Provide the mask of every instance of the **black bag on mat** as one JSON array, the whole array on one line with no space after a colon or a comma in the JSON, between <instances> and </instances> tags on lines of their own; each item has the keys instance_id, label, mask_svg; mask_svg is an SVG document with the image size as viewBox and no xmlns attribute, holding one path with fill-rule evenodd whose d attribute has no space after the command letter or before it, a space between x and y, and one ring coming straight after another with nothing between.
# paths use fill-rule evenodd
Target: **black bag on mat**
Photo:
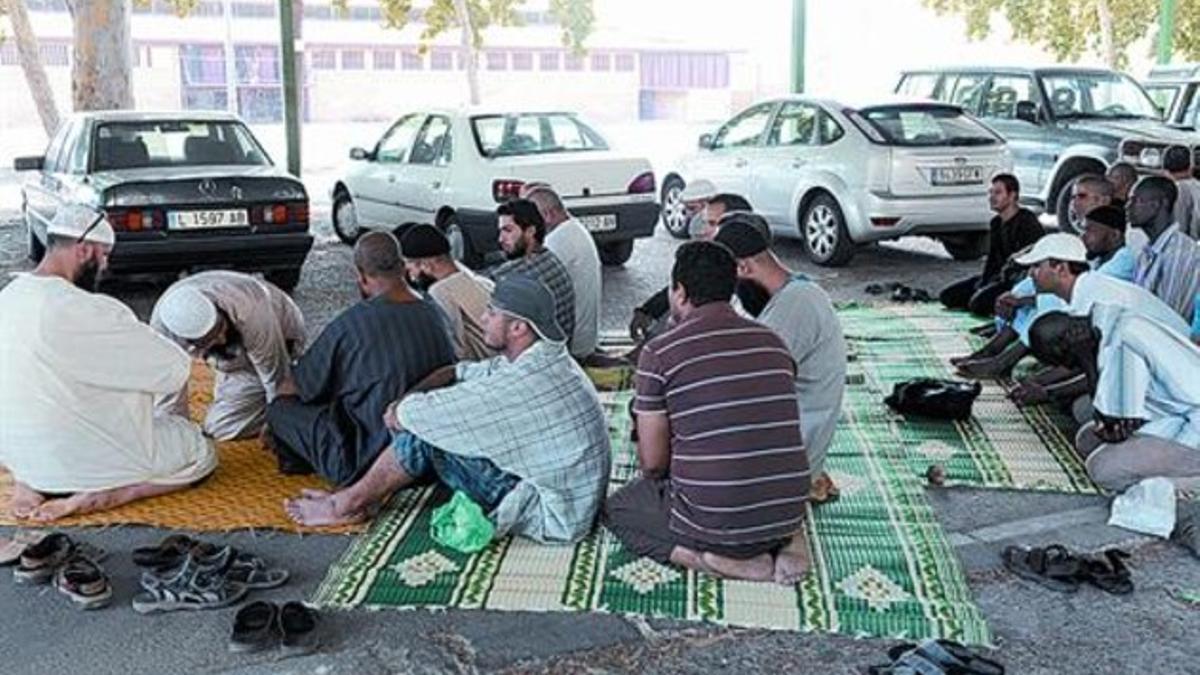
<instances>
[{"instance_id":1,"label":"black bag on mat","mask_svg":"<svg viewBox=\"0 0 1200 675\"><path fill-rule=\"evenodd\" d=\"M981 392L981 384L977 382L970 383L961 381L921 378L895 384L891 395L884 399L887 405L898 413L948 420L965 420L970 417L973 403Z\"/></svg>"}]
</instances>

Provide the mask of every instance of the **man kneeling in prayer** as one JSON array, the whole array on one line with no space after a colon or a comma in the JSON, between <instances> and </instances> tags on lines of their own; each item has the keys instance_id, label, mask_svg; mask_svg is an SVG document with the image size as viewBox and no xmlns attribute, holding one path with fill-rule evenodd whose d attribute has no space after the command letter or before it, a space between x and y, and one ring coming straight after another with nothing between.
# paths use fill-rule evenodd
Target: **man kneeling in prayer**
<instances>
[{"instance_id":1,"label":"man kneeling in prayer","mask_svg":"<svg viewBox=\"0 0 1200 675\"><path fill-rule=\"evenodd\" d=\"M1147 478L1161 476L1172 480L1180 490L1191 491L1200 486L1200 377L1200 350L1186 336L1147 316L1120 307L1098 304L1093 307L1091 316L1073 316L1055 311L1038 318L1030 329L1031 351L1046 363L1083 369L1094 388L1093 404L1095 421L1082 427L1076 437L1076 449L1093 481L1105 488L1119 492Z\"/></svg>"},{"instance_id":2,"label":"man kneeling in prayer","mask_svg":"<svg viewBox=\"0 0 1200 675\"><path fill-rule=\"evenodd\" d=\"M545 285L519 272L499 279L484 319L485 341L501 355L487 361L462 363L436 371L388 410L389 426L396 432L391 452L383 452L368 472L352 486L334 493L308 491L284 504L293 520L306 526L361 522L391 493L426 478L435 478L451 489L464 492L482 507L496 526L498 537L510 531L546 543L576 542L590 531L606 490L611 462L608 429L594 386L565 349L566 336L555 320L555 300Z\"/></svg>"},{"instance_id":3,"label":"man kneeling in prayer","mask_svg":"<svg viewBox=\"0 0 1200 675\"><path fill-rule=\"evenodd\" d=\"M48 229L48 251L34 272L17 276L0 294L0 463L11 472L16 483L10 507L12 517L46 520L112 508L140 499L182 489L211 474L217 463L214 447L197 425L180 416L153 414L154 396L177 391L191 374L188 354L137 319L132 310L115 299L93 292L115 242L115 233L103 215L86 208L60 207Z\"/></svg>"},{"instance_id":4,"label":"man kneeling in prayer","mask_svg":"<svg viewBox=\"0 0 1200 675\"><path fill-rule=\"evenodd\" d=\"M669 297L675 326L645 344L638 361L635 410L638 433L638 459L643 476L612 495L605 505L605 523L627 548L638 555L729 578L794 584L808 568L807 544L803 532L811 476L801 436L793 357L782 340L768 327L738 315L730 304L737 281L736 261L727 247L713 242L688 242L677 248Z\"/></svg>"}]
</instances>

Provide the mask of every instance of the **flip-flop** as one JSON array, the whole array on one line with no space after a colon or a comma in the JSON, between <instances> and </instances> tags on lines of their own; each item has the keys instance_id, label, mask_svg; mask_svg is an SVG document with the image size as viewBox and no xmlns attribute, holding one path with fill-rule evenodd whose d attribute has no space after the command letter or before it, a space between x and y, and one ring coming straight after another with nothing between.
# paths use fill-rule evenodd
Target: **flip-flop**
<instances>
[{"instance_id":1,"label":"flip-flop","mask_svg":"<svg viewBox=\"0 0 1200 675\"><path fill-rule=\"evenodd\" d=\"M1008 546L1002 553L1003 564L1007 569L1022 578L1036 583L1051 590L1066 593L1076 592L1080 584L1079 575L1083 567L1082 561L1061 545L1052 545L1044 548L1023 549L1015 546Z\"/></svg>"},{"instance_id":2,"label":"flip-flop","mask_svg":"<svg viewBox=\"0 0 1200 675\"><path fill-rule=\"evenodd\" d=\"M1126 595L1132 593L1134 588L1129 569L1123 562L1131 556L1127 552L1115 548L1104 551L1103 555L1104 559L1090 558L1083 560L1083 567L1079 576L1080 580L1091 584L1110 594L1119 595Z\"/></svg>"},{"instance_id":3,"label":"flip-flop","mask_svg":"<svg viewBox=\"0 0 1200 675\"><path fill-rule=\"evenodd\" d=\"M905 656L915 653L939 667L942 672L958 675L1005 675L1005 667L998 662L975 653L964 645L950 640L929 638L919 644L905 643L889 649L888 654L893 662L902 663Z\"/></svg>"}]
</instances>

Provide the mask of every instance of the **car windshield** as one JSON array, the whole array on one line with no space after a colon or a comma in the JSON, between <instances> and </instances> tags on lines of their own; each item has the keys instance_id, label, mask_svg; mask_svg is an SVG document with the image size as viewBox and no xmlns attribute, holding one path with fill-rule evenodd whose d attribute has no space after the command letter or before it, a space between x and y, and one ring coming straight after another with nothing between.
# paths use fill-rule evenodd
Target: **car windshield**
<instances>
[{"instance_id":1,"label":"car windshield","mask_svg":"<svg viewBox=\"0 0 1200 675\"><path fill-rule=\"evenodd\" d=\"M268 157L243 124L231 121L182 121L167 121L110 122L99 125L94 136L93 171L148 168L217 165L270 165Z\"/></svg>"},{"instance_id":2,"label":"car windshield","mask_svg":"<svg viewBox=\"0 0 1200 675\"><path fill-rule=\"evenodd\" d=\"M481 154L487 157L496 157L569 152L606 150L610 147L599 133L569 113L487 115L471 117L471 123L477 146Z\"/></svg>"},{"instance_id":3,"label":"car windshield","mask_svg":"<svg viewBox=\"0 0 1200 675\"><path fill-rule=\"evenodd\" d=\"M1041 80L1055 118L1066 119L1098 118L1107 119L1161 118L1158 110L1142 88L1132 79L1119 73L1099 72L1081 72L1047 75L1042 76Z\"/></svg>"},{"instance_id":4,"label":"car windshield","mask_svg":"<svg viewBox=\"0 0 1200 675\"><path fill-rule=\"evenodd\" d=\"M980 124L953 107L919 106L883 106L862 109L850 118L862 128L864 123L871 127L863 131L875 141L891 145L914 146L960 146L991 145L1000 143L1001 139Z\"/></svg>"}]
</instances>

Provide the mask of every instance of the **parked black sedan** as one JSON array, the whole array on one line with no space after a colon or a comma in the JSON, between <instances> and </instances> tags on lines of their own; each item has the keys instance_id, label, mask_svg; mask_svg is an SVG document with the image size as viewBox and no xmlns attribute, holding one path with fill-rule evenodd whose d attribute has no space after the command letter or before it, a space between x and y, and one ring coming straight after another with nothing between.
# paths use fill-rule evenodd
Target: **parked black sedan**
<instances>
[{"instance_id":1,"label":"parked black sedan","mask_svg":"<svg viewBox=\"0 0 1200 675\"><path fill-rule=\"evenodd\" d=\"M263 272L269 280L288 290L295 286L314 238L309 234L309 199L300 180L275 166L245 124L232 114L199 112L158 113L105 111L76 114L62 123L43 156L17 158L14 168L28 173L23 185L23 209L28 231L30 257L37 262L45 253L46 229L60 205L77 202L104 211L117 233L117 244L109 261L112 275L174 273L193 269L224 268Z\"/></svg>"}]
</instances>

